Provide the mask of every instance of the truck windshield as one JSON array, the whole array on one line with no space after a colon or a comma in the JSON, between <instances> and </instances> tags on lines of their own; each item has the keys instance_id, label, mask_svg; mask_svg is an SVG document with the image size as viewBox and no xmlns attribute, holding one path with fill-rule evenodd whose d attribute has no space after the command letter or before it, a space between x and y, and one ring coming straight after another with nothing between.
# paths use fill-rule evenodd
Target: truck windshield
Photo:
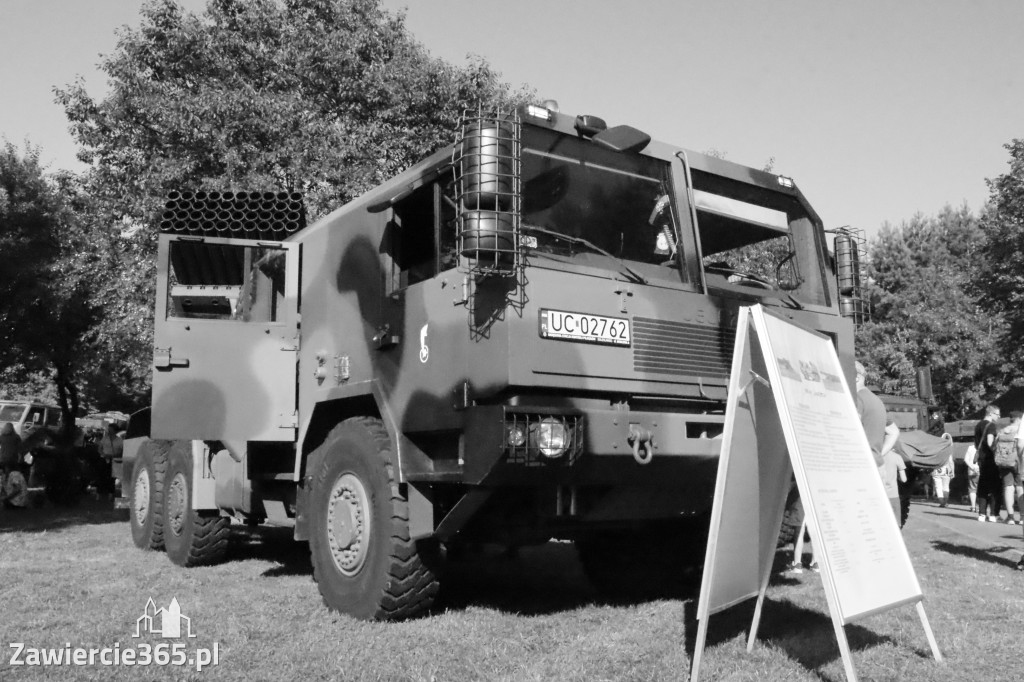
<instances>
[{"instance_id":1,"label":"truck windshield","mask_svg":"<svg viewBox=\"0 0 1024 682\"><path fill-rule=\"evenodd\" d=\"M750 293L783 292L788 300L815 305L829 305L824 269L825 257L820 228L796 196L694 170L693 176L695 205L706 279L709 288L725 291L740 289Z\"/></svg>"},{"instance_id":2,"label":"truck windshield","mask_svg":"<svg viewBox=\"0 0 1024 682\"><path fill-rule=\"evenodd\" d=\"M0 422L10 422L15 423L20 421L22 415L25 411L25 405L2 405L0 408Z\"/></svg>"},{"instance_id":3,"label":"truck windshield","mask_svg":"<svg viewBox=\"0 0 1024 682\"><path fill-rule=\"evenodd\" d=\"M528 256L547 257L620 270L609 256L625 261L645 275L679 280L679 271L662 265L673 265L677 260L677 233L668 202L669 163L637 154L620 154L599 147L591 142L541 129L524 130L524 148L522 153L524 242ZM582 243L581 239L608 253L604 255ZM569 239L559 239L555 233L566 235ZM530 227L543 228L531 232Z\"/></svg>"}]
</instances>

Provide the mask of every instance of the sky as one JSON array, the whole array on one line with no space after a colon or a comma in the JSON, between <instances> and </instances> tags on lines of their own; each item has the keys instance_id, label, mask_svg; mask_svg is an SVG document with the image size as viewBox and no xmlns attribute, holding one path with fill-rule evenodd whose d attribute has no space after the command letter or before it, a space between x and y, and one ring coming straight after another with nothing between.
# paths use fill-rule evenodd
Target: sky
<instances>
[{"instance_id":1,"label":"sky","mask_svg":"<svg viewBox=\"0 0 1024 682\"><path fill-rule=\"evenodd\" d=\"M630 124L667 143L698 151L716 150L732 161L760 168L773 158L775 172L793 177L829 228L851 225L874 235L885 221L897 226L917 214L936 215L946 204L980 210L989 195L985 181L1007 171L1009 156L1003 145L1024 134L1024 0L923 0L834 2L821 0L381 0L385 9L406 11L406 28L435 56L461 66L471 54L484 58L507 82L535 90L539 99L555 99L564 113L599 115L611 125ZM136 24L142 0L0 0L0 136L20 146L26 140L39 147L50 168L81 169L63 112L54 101L52 89L82 77L93 96L103 95L106 79L96 65L116 48L116 28ZM179 0L188 9L201 10L206 0Z\"/></svg>"}]
</instances>

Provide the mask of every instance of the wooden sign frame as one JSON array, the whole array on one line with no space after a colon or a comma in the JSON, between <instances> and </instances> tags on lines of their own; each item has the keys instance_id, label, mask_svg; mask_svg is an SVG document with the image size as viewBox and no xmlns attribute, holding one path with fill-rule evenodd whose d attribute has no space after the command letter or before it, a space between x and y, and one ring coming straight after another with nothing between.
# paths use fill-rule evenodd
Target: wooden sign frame
<instances>
[{"instance_id":1,"label":"wooden sign frame","mask_svg":"<svg viewBox=\"0 0 1024 682\"><path fill-rule=\"evenodd\" d=\"M935 660L943 660L923 608L923 595L878 472L833 343L827 336L791 323L757 305L740 309L709 537L697 613L698 629L691 667L691 682L697 682L709 616L756 596L757 601L747 645L748 652L754 646L792 476L796 479L821 571L821 577L848 680L857 681L844 628L846 624L902 605L915 604ZM756 500L758 515L750 514L751 502Z\"/></svg>"}]
</instances>

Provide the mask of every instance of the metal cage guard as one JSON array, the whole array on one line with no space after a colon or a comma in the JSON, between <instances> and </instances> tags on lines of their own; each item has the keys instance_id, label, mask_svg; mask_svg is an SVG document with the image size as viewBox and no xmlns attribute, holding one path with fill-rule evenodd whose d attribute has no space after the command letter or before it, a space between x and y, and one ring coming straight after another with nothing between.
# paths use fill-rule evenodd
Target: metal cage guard
<instances>
[{"instance_id":1,"label":"metal cage guard","mask_svg":"<svg viewBox=\"0 0 1024 682\"><path fill-rule=\"evenodd\" d=\"M858 326L871 319L870 302L864 297L866 250L866 239L862 229L844 226L833 230L836 235L834 244L836 263L836 275L840 298L840 315L849 318Z\"/></svg>"},{"instance_id":2,"label":"metal cage guard","mask_svg":"<svg viewBox=\"0 0 1024 682\"><path fill-rule=\"evenodd\" d=\"M522 261L520 235L522 194L520 161L521 125L517 113L470 111L464 113L452 160L455 175L456 225L459 253L469 262L462 267L472 274L509 276L517 272Z\"/></svg>"}]
</instances>

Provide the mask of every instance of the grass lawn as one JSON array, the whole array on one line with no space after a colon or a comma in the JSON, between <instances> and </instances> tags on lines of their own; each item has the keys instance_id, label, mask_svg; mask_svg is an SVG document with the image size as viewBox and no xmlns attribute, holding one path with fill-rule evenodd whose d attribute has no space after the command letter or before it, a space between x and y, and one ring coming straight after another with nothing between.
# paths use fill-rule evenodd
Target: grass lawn
<instances>
[{"instance_id":1,"label":"grass lawn","mask_svg":"<svg viewBox=\"0 0 1024 682\"><path fill-rule=\"evenodd\" d=\"M514 558L490 551L464 558L446 574L444 606L431 616L396 624L364 623L325 610L312 579L307 547L290 541L288 530L236 528L230 560L220 566L186 570L173 566L163 554L139 551L130 542L126 513L89 499L76 509L0 510L0 641L4 649L0 680L131 679L260 680L685 680L696 630L696 600L668 600L626 605L602 604L582 573L571 545L558 543L523 550ZM1024 680L1024 574L1012 570L1024 547L1019 526L979 523L960 506L946 509L916 501L904 534L924 595L928 616L946 662L934 662L914 606L902 607L845 627L860 680ZM750 655L744 648L754 602L711 617L701 680L844 680L845 676L819 575L807 572L799 576L774 575L766 598L758 644ZM192 667L10 666L13 641L35 648L132 647L185 640L188 652L217 645L218 662L197 673ZM156 636L132 637L150 597L161 608L176 597L192 626L195 639L163 640ZM777 566L790 558L781 553Z\"/></svg>"}]
</instances>

